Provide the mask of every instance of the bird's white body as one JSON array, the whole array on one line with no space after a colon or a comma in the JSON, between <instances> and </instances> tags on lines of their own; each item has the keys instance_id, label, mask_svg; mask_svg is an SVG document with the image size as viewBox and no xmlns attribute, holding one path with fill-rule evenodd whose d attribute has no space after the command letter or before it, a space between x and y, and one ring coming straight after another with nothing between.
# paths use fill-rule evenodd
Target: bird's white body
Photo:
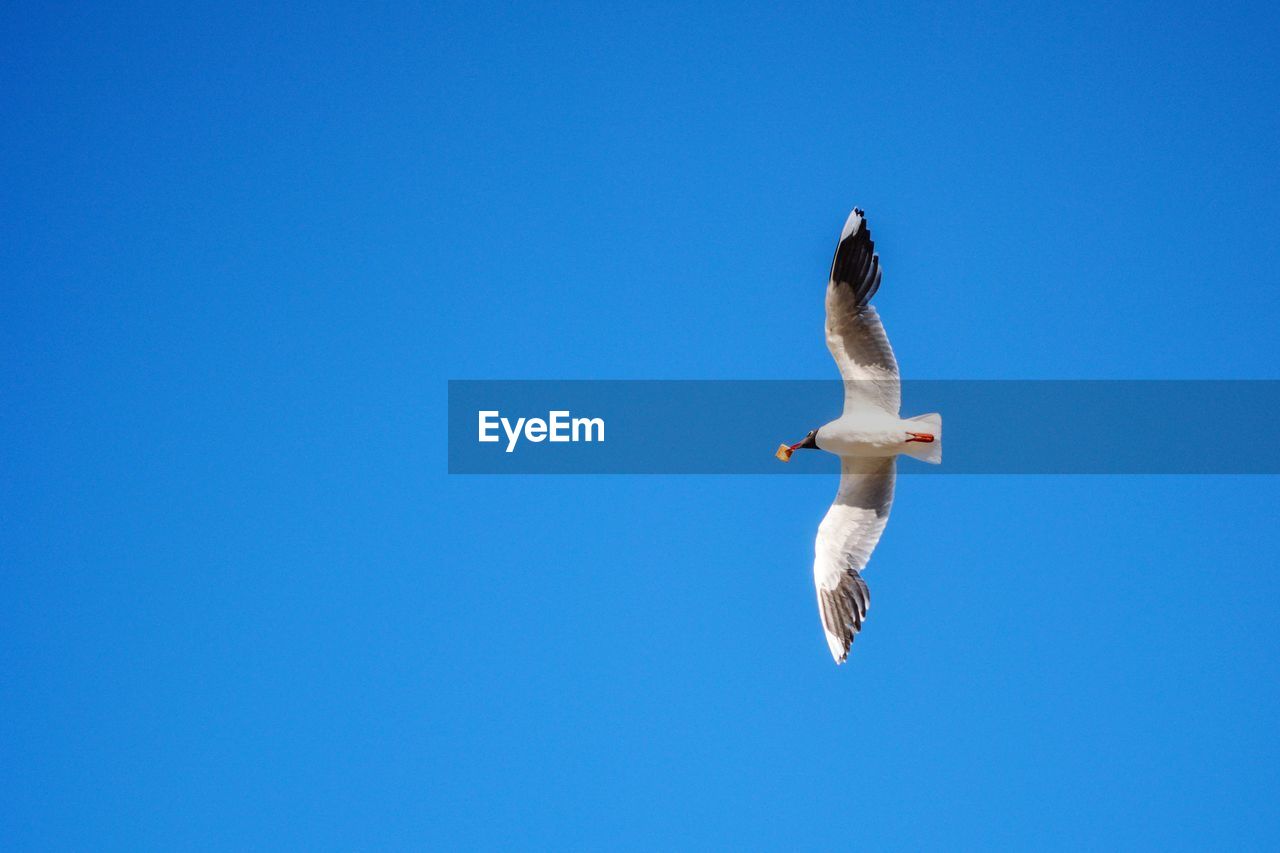
<instances>
[{"instance_id":1,"label":"bird's white body","mask_svg":"<svg viewBox=\"0 0 1280 853\"><path fill-rule=\"evenodd\" d=\"M904 452L925 458L927 445L918 442L906 442L912 432L922 431L922 423L914 419L904 419L880 409L866 407L847 411L839 418L822 426L815 437L818 448L842 457L849 456L868 458L894 457ZM921 450L912 446L921 444Z\"/></svg>"},{"instance_id":2,"label":"bird's white body","mask_svg":"<svg viewBox=\"0 0 1280 853\"><path fill-rule=\"evenodd\" d=\"M826 341L843 379L845 402L842 416L813 432L812 443L780 448L780 458L786 459L793 448L813 446L841 457L841 479L836 498L820 525L815 542L814 579L823 629L835 662L844 662L869 610L869 590L861 574L886 525L894 494L896 457L905 454L934 464L941 462L941 416L933 413L903 420L899 414L901 395L898 365L875 308L868 303L880 285L881 269L861 210L854 209L842 230L829 278L826 297Z\"/></svg>"}]
</instances>

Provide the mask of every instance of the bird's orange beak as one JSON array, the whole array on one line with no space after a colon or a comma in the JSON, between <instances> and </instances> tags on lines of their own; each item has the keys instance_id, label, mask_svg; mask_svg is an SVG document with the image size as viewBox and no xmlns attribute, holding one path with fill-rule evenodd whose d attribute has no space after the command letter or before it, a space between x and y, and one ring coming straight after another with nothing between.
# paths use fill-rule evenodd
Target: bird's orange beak
<instances>
[{"instance_id":1,"label":"bird's orange beak","mask_svg":"<svg viewBox=\"0 0 1280 853\"><path fill-rule=\"evenodd\" d=\"M806 444L807 438L792 445L780 445L775 454L777 458L784 462L788 462L795 450Z\"/></svg>"}]
</instances>

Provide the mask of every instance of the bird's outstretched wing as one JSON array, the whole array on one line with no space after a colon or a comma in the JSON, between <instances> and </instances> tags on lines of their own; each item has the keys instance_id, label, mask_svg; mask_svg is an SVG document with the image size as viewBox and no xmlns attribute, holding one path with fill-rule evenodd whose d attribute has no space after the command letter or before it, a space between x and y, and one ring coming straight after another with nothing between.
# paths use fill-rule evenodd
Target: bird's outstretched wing
<instances>
[{"instance_id":1,"label":"bird's outstretched wing","mask_svg":"<svg viewBox=\"0 0 1280 853\"><path fill-rule=\"evenodd\" d=\"M844 381L846 410L871 406L898 415L900 407L900 386L897 362L876 311L868 302L879 288L882 271L863 212L856 208L846 221L832 264L826 296L826 333L827 343Z\"/></svg>"},{"instance_id":2,"label":"bird's outstretched wing","mask_svg":"<svg viewBox=\"0 0 1280 853\"><path fill-rule=\"evenodd\" d=\"M856 635L860 631L869 607L869 590L861 574L886 525L893 498L895 475L894 457L880 458L842 457L841 480L836 499L820 525L815 544L814 576L821 619L830 650L837 663L843 662Z\"/></svg>"}]
</instances>

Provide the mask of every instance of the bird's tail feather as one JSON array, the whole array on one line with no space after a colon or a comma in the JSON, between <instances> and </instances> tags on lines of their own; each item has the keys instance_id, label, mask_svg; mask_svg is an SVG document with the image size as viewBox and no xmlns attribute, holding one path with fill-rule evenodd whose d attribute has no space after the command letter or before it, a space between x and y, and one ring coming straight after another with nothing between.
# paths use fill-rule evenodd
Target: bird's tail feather
<instances>
[{"instance_id":1,"label":"bird's tail feather","mask_svg":"<svg viewBox=\"0 0 1280 853\"><path fill-rule=\"evenodd\" d=\"M933 437L932 441L927 442L919 441L913 441L907 444L904 453L914 458L933 464L940 464L942 460L942 416L937 413L930 413L907 419L907 422L918 427L918 432L927 434Z\"/></svg>"}]
</instances>

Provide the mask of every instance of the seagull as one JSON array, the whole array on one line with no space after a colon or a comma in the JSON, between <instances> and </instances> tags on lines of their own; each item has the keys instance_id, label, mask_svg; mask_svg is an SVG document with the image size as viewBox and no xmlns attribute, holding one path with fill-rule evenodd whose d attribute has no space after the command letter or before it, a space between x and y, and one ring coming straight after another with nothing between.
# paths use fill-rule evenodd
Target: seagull
<instances>
[{"instance_id":1,"label":"seagull","mask_svg":"<svg viewBox=\"0 0 1280 853\"><path fill-rule=\"evenodd\" d=\"M841 478L836 498L820 524L815 543L814 579L822 625L829 649L837 664L843 663L866 618L869 606L869 589L861 574L887 523L894 492L896 457L902 453L935 465L941 462L941 415L935 413L900 419L900 380L897 362L875 308L868 303L881 284L882 271L863 210L854 208L843 227L832 264L826 292L826 342L844 381L844 408L840 418L809 432L799 443L779 446L776 456L786 463L797 449L820 449L841 457Z\"/></svg>"}]
</instances>

